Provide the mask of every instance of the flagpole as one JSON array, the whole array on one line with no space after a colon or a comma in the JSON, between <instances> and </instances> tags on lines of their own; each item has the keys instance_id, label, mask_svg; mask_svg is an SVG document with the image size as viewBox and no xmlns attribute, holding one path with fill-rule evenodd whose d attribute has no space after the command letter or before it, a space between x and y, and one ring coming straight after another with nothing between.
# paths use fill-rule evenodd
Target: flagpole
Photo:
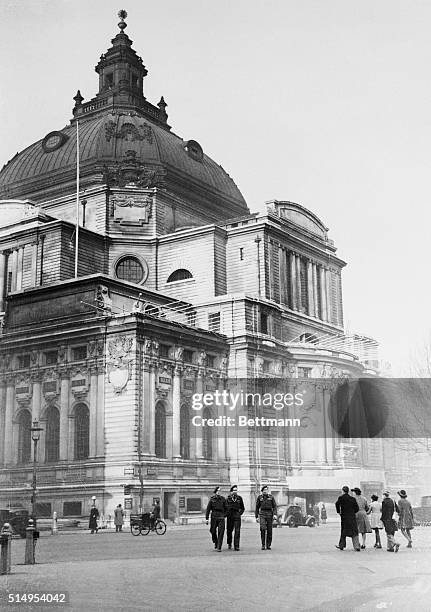
<instances>
[{"instance_id":1,"label":"flagpole","mask_svg":"<svg viewBox=\"0 0 431 612\"><path fill-rule=\"evenodd\" d=\"M78 260L79 238L79 199L80 177L80 160L79 137L79 122L76 118L76 204L75 215L76 219L75 240L75 264L74 277L77 278L78 276Z\"/></svg>"}]
</instances>

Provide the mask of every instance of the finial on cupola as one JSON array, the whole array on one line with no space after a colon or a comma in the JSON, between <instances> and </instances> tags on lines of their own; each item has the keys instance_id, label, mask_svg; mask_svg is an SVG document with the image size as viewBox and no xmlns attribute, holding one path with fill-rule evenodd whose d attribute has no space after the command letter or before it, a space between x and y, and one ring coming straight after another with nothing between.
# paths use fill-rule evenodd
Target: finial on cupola
<instances>
[{"instance_id":1,"label":"finial on cupola","mask_svg":"<svg viewBox=\"0 0 431 612\"><path fill-rule=\"evenodd\" d=\"M118 17L120 18L120 22L118 24L119 29L123 32L126 27L127 27L127 23L124 21L127 17L128 15L126 10L123 9L118 12Z\"/></svg>"},{"instance_id":2,"label":"finial on cupola","mask_svg":"<svg viewBox=\"0 0 431 612\"><path fill-rule=\"evenodd\" d=\"M75 101L75 105L73 109L73 114L76 114L79 110L82 105L84 98L81 94L80 90L78 90L76 95L74 96L73 100Z\"/></svg>"},{"instance_id":3,"label":"finial on cupola","mask_svg":"<svg viewBox=\"0 0 431 612\"><path fill-rule=\"evenodd\" d=\"M159 107L161 115L162 115L166 120L168 116L166 112L167 103L165 101L163 96L161 96L160 100L157 105Z\"/></svg>"}]
</instances>

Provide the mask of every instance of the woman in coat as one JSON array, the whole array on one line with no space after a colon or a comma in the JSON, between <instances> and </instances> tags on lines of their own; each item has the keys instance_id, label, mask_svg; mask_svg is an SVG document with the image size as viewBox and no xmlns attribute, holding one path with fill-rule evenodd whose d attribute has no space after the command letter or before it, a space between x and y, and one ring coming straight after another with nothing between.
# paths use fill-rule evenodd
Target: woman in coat
<instances>
[{"instance_id":1,"label":"woman in coat","mask_svg":"<svg viewBox=\"0 0 431 612\"><path fill-rule=\"evenodd\" d=\"M358 527L358 531L362 536L362 542L361 549L366 549L366 533L372 533L371 526L367 514L369 507L366 498L361 495L361 490L358 488L353 488L352 490L355 494L359 510L356 514L357 525Z\"/></svg>"},{"instance_id":2,"label":"woman in coat","mask_svg":"<svg viewBox=\"0 0 431 612\"><path fill-rule=\"evenodd\" d=\"M407 495L405 490L401 490L397 492L401 499L398 501L399 525L401 532L408 542L407 547L412 549L412 542L411 531L414 527L414 519L413 512L411 504L407 499Z\"/></svg>"},{"instance_id":3,"label":"woman in coat","mask_svg":"<svg viewBox=\"0 0 431 612\"><path fill-rule=\"evenodd\" d=\"M380 549L382 548L380 536L380 530L383 529L383 524L381 520L381 504L378 500L378 495L371 495L371 502L369 512L369 517L370 525L372 529L375 533L375 542L374 547Z\"/></svg>"}]
</instances>

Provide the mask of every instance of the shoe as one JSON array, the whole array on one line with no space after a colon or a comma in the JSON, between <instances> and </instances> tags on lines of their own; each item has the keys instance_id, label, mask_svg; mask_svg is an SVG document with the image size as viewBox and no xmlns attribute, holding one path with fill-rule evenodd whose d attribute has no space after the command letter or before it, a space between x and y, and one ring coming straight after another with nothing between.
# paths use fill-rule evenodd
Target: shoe
<instances>
[{"instance_id":1,"label":"shoe","mask_svg":"<svg viewBox=\"0 0 431 612\"><path fill-rule=\"evenodd\" d=\"M358 548L354 550L357 552L360 552L361 550L362 549Z\"/></svg>"},{"instance_id":2,"label":"shoe","mask_svg":"<svg viewBox=\"0 0 431 612\"><path fill-rule=\"evenodd\" d=\"M235 548L234 551L240 551L240 549L239 548Z\"/></svg>"},{"instance_id":3,"label":"shoe","mask_svg":"<svg viewBox=\"0 0 431 612\"><path fill-rule=\"evenodd\" d=\"M377 544L379 545L376 545L377 550L378 549L382 549L382 548L381 544Z\"/></svg>"},{"instance_id":4,"label":"shoe","mask_svg":"<svg viewBox=\"0 0 431 612\"><path fill-rule=\"evenodd\" d=\"M217 544L214 544L214 548L216 551L218 547Z\"/></svg>"},{"instance_id":5,"label":"shoe","mask_svg":"<svg viewBox=\"0 0 431 612\"><path fill-rule=\"evenodd\" d=\"M265 546L263 546L262 545L261 550L265 550Z\"/></svg>"},{"instance_id":6,"label":"shoe","mask_svg":"<svg viewBox=\"0 0 431 612\"><path fill-rule=\"evenodd\" d=\"M374 545L374 548L377 548L378 546L376 542Z\"/></svg>"},{"instance_id":7,"label":"shoe","mask_svg":"<svg viewBox=\"0 0 431 612\"><path fill-rule=\"evenodd\" d=\"M340 549L338 550L342 551L345 550L341 547L337 545L335 545L335 548Z\"/></svg>"},{"instance_id":8,"label":"shoe","mask_svg":"<svg viewBox=\"0 0 431 612\"><path fill-rule=\"evenodd\" d=\"M269 546L266 547L267 550L271 550L271 547Z\"/></svg>"},{"instance_id":9,"label":"shoe","mask_svg":"<svg viewBox=\"0 0 431 612\"><path fill-rule=\"evenodd\" d=\"M388 549L387 552L394 552L394 551L393 547L392 549Z\"/></svg>"},{"instance_id":10,"label":"shoe","mask_svg":"<svg viewBox=\"0 0 431 612\"><path fill-rule=\"evenodd\" d=\"M407 548L412 548L412 542L410 542L407 544Z\"/></svg>"},{"instance_id":11,"label":"shoe","mask_svg":"<svg viewBox=\"0 0 431 612\"><path fill-rule=\"evenodd\" d=\"M229 550L232 550L232 545L229 544L228 547Z\"/></svg>"},{"instance_id":12,"label":"shoe","mask_svg":"<svg viewBox=\"0 0 431 612\"><path fill-rule=\"evenodd\" d=\"M397 553L400 547L400 543L399 545L398 543L394 545L394 552Z\"/></svg>"},{"instance_id":13,"label":"shoe","mask_svg":"<svg viewBox=\"0 0 431 612\"><path fill-rule=\"evenodd\" d=\"M361 549L365 549L367 547L365 545L361 545Z\"/></svg>"}]
</instances>

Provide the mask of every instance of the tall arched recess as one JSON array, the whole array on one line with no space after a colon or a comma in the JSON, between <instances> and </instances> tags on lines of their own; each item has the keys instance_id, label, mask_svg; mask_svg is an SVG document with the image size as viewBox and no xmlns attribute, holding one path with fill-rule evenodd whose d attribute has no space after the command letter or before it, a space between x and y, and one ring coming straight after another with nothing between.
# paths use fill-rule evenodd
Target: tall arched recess
<instances>
[{"instance_id":1,"label":"tall arched recess","mask_svg":"<svg viewBox=\"0 0 431 612\"><path fill-rule=\"evenodd\" d=\"M166 411L165 406L163 402L160 401L156 403L155 410L155 453L156 457L162 458L166 458Z\"/></svg>"}]
</instances>

